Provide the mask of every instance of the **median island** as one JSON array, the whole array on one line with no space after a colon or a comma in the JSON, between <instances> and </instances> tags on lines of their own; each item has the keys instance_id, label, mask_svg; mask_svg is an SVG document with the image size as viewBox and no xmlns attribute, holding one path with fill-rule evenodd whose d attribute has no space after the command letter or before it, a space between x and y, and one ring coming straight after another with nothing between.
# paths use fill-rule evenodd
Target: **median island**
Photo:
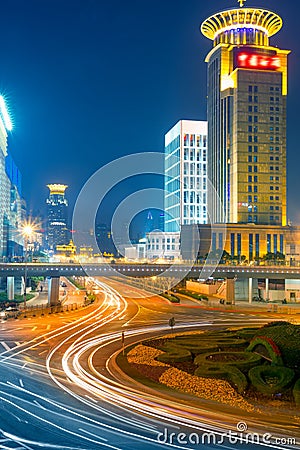
<instances>
[{"instance_id":1,"label":"median island","mask_svg":"<svg viewBox=\"0 0 300 450\"><path fill-rule=\"evenodd\" d=\"M124 365L119 357L120 365L129 375L146 384L159 388L165 386L203 399L212 400L250 412L270 412L270 408L280 408L290 416L297 418L300 406L300 326L283 321L270 323L260 328L243 328L181 334L143 341L126 349L126 360Z\"/></svg>"}]
</instances>

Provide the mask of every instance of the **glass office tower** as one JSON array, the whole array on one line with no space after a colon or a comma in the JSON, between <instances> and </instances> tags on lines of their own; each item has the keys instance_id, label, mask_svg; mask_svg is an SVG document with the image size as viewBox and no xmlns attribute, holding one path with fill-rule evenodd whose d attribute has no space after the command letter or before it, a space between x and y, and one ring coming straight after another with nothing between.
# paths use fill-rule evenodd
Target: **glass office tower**
<instances>
[{"instance_id":1,"label":"glass office tower","mask_svg":"<svg viewBox=\"0 0 300 450\"><path fill-rule=\"evenodd\" d=\"M165 135L165 197L164 201L165 217L165 232L176 232L180 231L180 225L186 224L207 223L207 121L181 120Z\"/></svg>"}]
</instances>

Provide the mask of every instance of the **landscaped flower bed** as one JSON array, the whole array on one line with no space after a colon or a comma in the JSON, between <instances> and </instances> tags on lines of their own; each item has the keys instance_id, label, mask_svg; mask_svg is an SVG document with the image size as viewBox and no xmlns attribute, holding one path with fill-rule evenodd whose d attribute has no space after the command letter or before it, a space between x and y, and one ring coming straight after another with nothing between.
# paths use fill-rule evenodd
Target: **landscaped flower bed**
<instances>
[{"instance_id":1,"label":"landscaped flower bed","mask_svg":"<svg viewBox=\"0 0 300 450\"><path fill-rule=\"evenodd\" d=\"M149 340L133 348L128 354L128 362L144 376L156 382L181 391L203 398L241 407L251 412L255 406L267 409L271 406L284 407L284 409L294 411L299 405L299 383L300 373L298 353L300 346L300 327L287 323L282 322L279 324L275 323L256 329L222 330L210 332L196 332L177 335L172 334L163 338Z\"/></svg>"},{"instance_id":2,"label":"landscaped flower bed","mask_svg":"<svg viewBox=\"0 0 300 450\"><path fill-rule=\"evenodd\" d=\"M238 407L250 412L254 410L254 406L244 400L243 397L236 392L227 381L199 377L185 372L169 365L156 360L155 358L164 352L144 345L138 345L127 353L127 361L131 364L140 372L145 376L151 379L167 386L205 399L217 401L233 406Z\"/></svg>"}]
</instances>

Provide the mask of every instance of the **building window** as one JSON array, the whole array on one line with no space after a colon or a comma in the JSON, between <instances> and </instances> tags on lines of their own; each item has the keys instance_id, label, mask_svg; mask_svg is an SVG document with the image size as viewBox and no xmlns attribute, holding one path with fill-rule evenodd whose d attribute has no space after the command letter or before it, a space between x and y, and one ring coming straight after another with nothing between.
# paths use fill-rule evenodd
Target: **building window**
<instances>
[{"instance_id":1,"label":"building window","mask_svg":"<svg viewBox=\"0 0 300 450\"><path fill-rule=\"evenodd\" d=\"M249 260L252 260L253 258L253 234L249 234Z\"/></svg>"},{"instance_id":2,"label":"building window","mask_svg":"<svg viewBox=\"0 0 300 450\"><path fill-rule=\"evenodd\" d=\"M248 223L252 223L252 215L248 215Z\"/></svg>"},{"instance_id":3,"label":"building window","mask_svg":"<svg viewBox=\"0 0 300 450\"><path fill-rule=\"evenodd\" d=\"M274 159L274 157L272 156L270 156L270 161L273 161Z\"/></svg>"},{"instance_id":4,"label":"building window","mask_svg":"<svg viewBox=\"0 0 300 450\"><path fill-rule=\"evenodd\" d=\"M248 116L248 122L250 122L251 124L252 120L252 116Z\"/></svg>"},{"instance_id":5,"label":"building window","mask_svg":"<svg viewBox=\"0 0 300 450\"><path fill-rule=\"evenodd\" d=\"M248 176L248 182L251 183L252 181L252 176Z\"/></svg>"},{"instance_id":6,"label":"building window","mask_svg":"<svg viewBox=\"0 0 300 450\"><path fill-rule=\"evenodd\" d=\"M232 232L230 237L231 245L231 255L232 257L235 256L235 234L233 233Z\"/></svg>"},{"instance_id":7,"label":"building window","mask_svg":"<svg viewBox=\"0 0 300 450\"><path fill-rule=\"evenodd\" d=\"M252 102L252 95L249 95L248 98L248 102Z\"/></svg>"},{"instance_id":8,"label":"building window","mask_svg":"<svg viewBox=\"0 0 300 450\"><path fill-rule=\"evenodd\" d=\"M250 194L248 197L248 203L252 203L252 197Z\"/></svg>"},{"instance_id":9,"label":"building window","mask_svg":"<svg viewBox=\"0 0 300 450\"><path fill-rule=\"evenodd\" d=\"M221 249L222 251L223 247L223 233L219 233L219 249Z\"/></svg>"},{"instance_id":10,"label":"building window","mask_svg":"<svg viewBox=\"0 0 300 450\"><path fill-rule=\"evenodd\" d=\"M252 142L252 137L250 134L248 137L248 142Z\"/></svg>"},{"instance_id":11,"label":"building window","mask_svg":"<svg viewBox=\"0 0 300 450\"><path fill-rule=\"evenodd\" d=\"M248 146L248 152L250 152L251 154L252 150L252 146Z\"/></svg>"},{"instance_id":12,"label":"building window","mask_svg":"<svg viewBox=\"0 0 300 450\"><path fill-rule=\"evenodd\" d=\"M270 206L270 210L273 211L274 210L274 206Z\"/></svg>"},{"instance_id":13,"label":"building window","mask_svg":"<svg viewBox=\"0 0 300 450\"><path fill-rule=\"evenodd\" d=\"M274 234L273 237L273 253L276 254L277 254L277 234Z\"/></svg>"},{"instance_id":14,"label":"building window","mask_svg":"<svg viewBox=\"0 0 300 450\"><path fill-rule=\"evenodd\" d=\"M258 192L258 188L255 184L254 189L254 193L257 193Z\"/></svg>"},{"instance_id":15,"label":"building window","mask_svg":"<svg viewBox=\"0 0 300 450\"><path fill-rule=\"evenodd\" d=\"M274 216L272 216L274 215L270 216L270 221L274 221Z\"/></svg>"},{"instance_id":16,"label":"building window","mask_svg":"<svg viewBox=\"0 0 300 450\"><path fill-rule=\"evenodd\" d=\"M258 172L258 170L257 166L254 166L254 172Z\"/></svg>"},{"instance_id":17,"label":"building window","mask_svg":"<svg viewBox=\"0 0 300 450\"><path fill-rule=\"evenodd\" d=\"M274 169L274 167L272 166L270 166L270 170L273 171Z\"/></svg>"},{"instance_id":18,"label":"building window","mask_svg":"<svg viewBox=\"0 0 300 450\"><path fill-rule=\"evenodd\" d=\"M272 196L270 196L270 201L273 201L274 199L274 197Z\"/></svg>"},{"instance_id":19,"label":"building window","mask_svg":"<svg viewBox=\"0 0 300 450\"><path fill-rule=\"evenodd\" d=\"M252 156L248 156L248 162L252 162Z\"/></svg>"},{"instance_id":20,"label":"building window","mask_svg":"<svg viewBox=\"0 0 300 450\"><path fill-rule=\"evenodd\" d=\"M255 204L256 202L257 204L258 199L257 195L256 197L255 195L253 199Z\"/></svg>"},{"instance_id":21,"label":"building window","mask_svg":"<svg viewBox=\"0 0 300 450\"><path fill-rule=\"evenodd\" d=\"M270 253L271 251L271 234L267 234L267 253ZM274 216L270 216L270 220L274 220L273 219L273 217ZM271 218L272 217L272 219Z\"/></svg>"},{"instance_id":22,"label":"building window","mask_svg":"<svg viewBox=\"0 0 300 450\"><path fill-rule=\"evenodd\" d=\"M257 163L257 156L254 156L253 158L253 162L256 163Z\"/></svg>"},{"instance_id":23,"label":"building window","mask_svg":"<svg viewBox=\"0 0 300 450\"><path fill-rule=\"evenodd\" d=\"M216 249L216 233L212 233L212 250L215 251Z\"/></svg>"},{"instance_id":24,"label":"building window","mask_svg":"<svg viewBox=\"0 0 300 450\"><path fill-rule=\"evenodd\" d=\"M237 233L237 248L238 256L240 259L241 253L241 233Z\"/></svg>"},{"instance_id":25,"label":"building window","mask_svg":"<svg viewBox=\"0 0 300 450\"><path fill-rule=\"evenodd\" d=\"M254 123L257 123L258 121L258 116L254 116Z\"/></svg>"},{"instance_id":26,"label":"building window","mask_svg":"<svg viewBox=\"0 0 300 450\"><path fill-rule=\"evenodd\" d=\"M251 173L252 171L252 166L248 166L248 172Z\"/></svg>"},{"instance_id":27,"label":"building window","mask_svg":"<svg viewBox=\"0 0 300 450\"><path fill-rule=\"evenodd\" d=\"M258 259L260 251L260 246L259 241L260 243L260 238L259 234L256 234L255 237L255 255Z\"/></svg>"},{"instance_id":28,"label":"building window","mask_svg":"<svg viewBox=\"0 0 300 450\"><path fill-rule=\"evenodd\" d=\"M251 193L252 191L252 186L250 186L252 185L248 186L248 192Z\"/></svg>"},{"instance_id":29,"label":"building window","mask_svg":"<svg viewBox=\"0 0 300 450\"><path fill-rule=\"evenodd\" d=\"M254 183L257 183L258 181L258 177L256 176L254 176Z\"/></svg>"},{"instance_id":30,"label":"building window","mask_svg":"<svg viewBox=\"0 0 300 450\"><path fill-rule=\"evenodd\" d=\"M272 186L270 186L270 190L274 190L274 187Z\"/></svg>"},{"instance_id":31,"label":"building window","mask_svg":"<svg viewBox=\"0 0 300 450\"><path fill-rule=\"evenodd\" d=\"M252 132L252 126L248 126L248 132Z\"/></svg>"},{"instance_id":32,"label":"building window","mask_svg":"<svg viewBox=\"0 0 300 450\"><path fill-rule=\"evenodd\" d=\"M284 237L282 233L280 236L280 253L284 254Z\"/></svg>"},{"instance_id":33,"label":"building window","mask_svg":"<svg viewBox=\"0 0 300 450\"><path fill-rule=\"evenodd\" d=\"M258 147L256 146L254 146L254 153L257 153L258 151Z\"/></svg>"}]
</instances>

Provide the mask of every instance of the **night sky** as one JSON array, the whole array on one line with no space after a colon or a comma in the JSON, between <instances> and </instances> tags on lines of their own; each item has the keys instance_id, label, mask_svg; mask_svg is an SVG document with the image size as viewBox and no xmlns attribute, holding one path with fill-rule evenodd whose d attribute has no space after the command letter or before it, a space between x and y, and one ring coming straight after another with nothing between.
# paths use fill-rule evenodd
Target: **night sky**
<instances>
[{"instance_id":1,"label":"night sky","mask_svg":"<svg viewBox=\"0 0 300 450\"><path fill-rule=\"evenodd\" d=\"M45 185L52 182L69 184L68 195L71 206L86 180L99 168L113 159L128 154L145 151L163 151L164 133L180 119L206 119L206 66L204 59L213 44L198 31L200 23L214 12L238 6L235 0L204 1L200 0L126 0L10 0L1 2L1 57L0 90L5 96L13 119L14 129L9 138L9 149L23 175L23 193L30 209L37 210L43 207L48 191ZM300 3L290 0L247 0L246 6L260 6L277 12L284 19L284 28L270 41L274 45L292 50L289 61L288 135L288 194L289 218L300 225L299 181L300 159L298 132L300 120L299 110L300 100L300 42L298 38ZM146 183L160 186L161 180L152 179ZM124 186L122 196L133 188ZM109 213L104 207L103 222Z\"/></svg>"}]
</instances>

